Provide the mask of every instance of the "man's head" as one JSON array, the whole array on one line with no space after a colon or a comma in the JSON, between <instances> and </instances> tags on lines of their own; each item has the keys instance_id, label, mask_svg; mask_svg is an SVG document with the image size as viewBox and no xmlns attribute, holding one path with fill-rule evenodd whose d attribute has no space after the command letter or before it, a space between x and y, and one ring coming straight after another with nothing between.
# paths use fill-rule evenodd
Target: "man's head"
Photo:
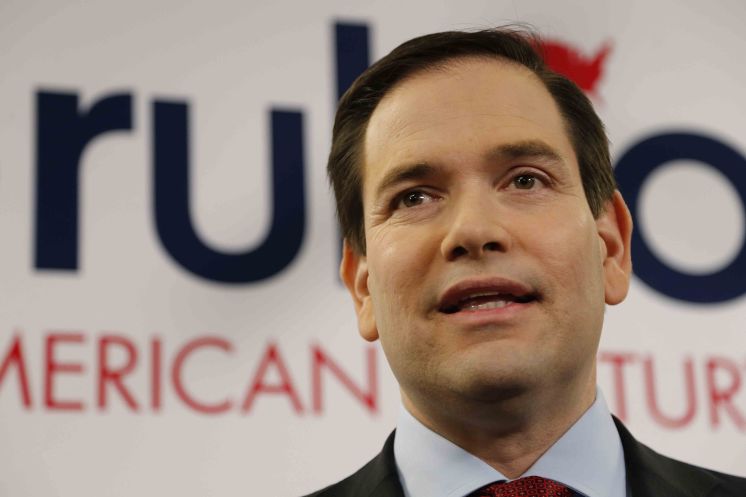
<instances>
[{"instance_id":1,"label":"man's head","mask_svg":"<svg viewBox=\"0 0 746 497\"><path fill-rule=\"evenodd\" d=\"M594 215L598 215L606 201L610 199L615 189L615 182L610 163L608 143L603 125L585 94L567 78L548 69L537 49L541 40L529 33L518 29L504 28L474 32L445 32L426 35L405 42L374 64L355 81L339 102L333 132L332 147L328 163L328 173L334 189L337 202L337 211L344 238L361 254L366 252L362 202L363 154L364 134L371 116L381 100L391 89L414 74L437 69L456 59L471 57L481 57L512 61L527 68L539 78L558 106L577 157L587 199Z\"/></svg>"},{"instance_id":2,"label":"man's head","mask_svg":"<svg viewBox=\"0 0 746 497\"><path fill-rule=\"evenodd\" d=\"M382 87L378 77L363 74L340 104L330 165L333 182L346 159L350 176L359 176L356 194L359 213L341 211L339 216L359 216L360 232L343 222L347 242L340 272L355 301L361 335L370 340L380 339L410 410L456 409L464 400L487 401L539 390L574 398L592 394L595 377L595 357L606 303L619 303L626 294L630 269L629 248L631 221L620 194L615 193L603 127L584 96L570 83L546 72L528 42L514 33L487 32L466 44L458 34L430 35L437 40L435 53L427 41L413 41L414 47L395 49L384 64L402 69L404 77L391 69ZM355 203L336 188L341 210ZM549 90L548 79L562 89L563 100ZM494 45L509 56L483 52ZM449 50L448 37L456 38L455 49ZM482 50L465 53L464 45ZM348 148L337 142L347 136ZM421 57L432 63L416 65ZM353 121L367 112L364 122ZM397 56L407 63L395 64Z\"/></svg>"}]
</instances>

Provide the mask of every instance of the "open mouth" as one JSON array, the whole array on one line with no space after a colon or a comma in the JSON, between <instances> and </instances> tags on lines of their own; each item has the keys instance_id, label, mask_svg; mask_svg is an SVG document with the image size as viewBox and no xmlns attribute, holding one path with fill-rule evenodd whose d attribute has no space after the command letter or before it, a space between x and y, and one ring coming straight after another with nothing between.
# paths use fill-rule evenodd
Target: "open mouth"
<instances>
[{"instance_id":1,"label":"open mouth","mask_svg":"<svg viewBox=\"0 0 746 497\"><path fill-rule=\"evenodd\" d=\"M453 314L459 312L471 312L485 310L502 308L514 303L523 304L532 302L538 299L536 294L515 295L508 293L482 292L469 295L454 302L448 303L440 307L438 311L448 314Z\"/></svg>"}]
</instances>

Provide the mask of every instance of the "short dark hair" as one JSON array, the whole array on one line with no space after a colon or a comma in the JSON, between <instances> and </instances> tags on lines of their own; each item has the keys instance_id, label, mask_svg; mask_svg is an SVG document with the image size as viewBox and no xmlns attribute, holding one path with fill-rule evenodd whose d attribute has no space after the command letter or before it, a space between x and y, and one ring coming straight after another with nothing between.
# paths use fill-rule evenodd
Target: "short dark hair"
<instances>
[{"instance_id":1,"label":"short dark hair","mask_svg":"<svg viewBox=\"0 0 746 497\"><path fill-rule=\"evenodd\" d=\"M541 41L535 33L522 27L509 26L472 32L452 31L424 35L405 42L370 67L357 78L339 101L333 129L332 145L327 168L329 178L335 193L338 217L343 235L358 253L365 254L366 250L362 200L363 154L365 133L371 116L382 98L396 85L416 73L442 66L453 60L472 57L495 58L519 64L528 68L540 79L558 106L577 158L585 194L594 218L602 213L606 202L612 197L616 186L610 161L608 140L602 123L588 98L571 80L549 69L541 54Z\"/></svg>"}]
</instances>

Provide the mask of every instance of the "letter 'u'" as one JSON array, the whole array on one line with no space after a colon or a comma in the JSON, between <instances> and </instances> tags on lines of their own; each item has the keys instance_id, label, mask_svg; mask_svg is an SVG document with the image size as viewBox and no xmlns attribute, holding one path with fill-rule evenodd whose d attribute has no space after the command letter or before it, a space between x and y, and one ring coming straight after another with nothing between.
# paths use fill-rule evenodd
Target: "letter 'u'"
<instances>
[{"instance_id":1,"label":"letter 'u'","mask_svg":"<svg viewBox=\"0 0 746 497\"><path fill-rule=\"evenodd\" d=\"M305 206L302 114L297 111L271 110L272 195L271 226L267 236L256 248L240 253L221 252L206 245L197 235L190 215L188 129L188 107L186 103L157 101L153 103L154 121L154 142L153 155L155 220L158 235L165 249L183 267L194 274L209 280L236 284L256 282L271 277L286 268L296 256L302 244L305 228Z\"/></svg>"}]
</instances>

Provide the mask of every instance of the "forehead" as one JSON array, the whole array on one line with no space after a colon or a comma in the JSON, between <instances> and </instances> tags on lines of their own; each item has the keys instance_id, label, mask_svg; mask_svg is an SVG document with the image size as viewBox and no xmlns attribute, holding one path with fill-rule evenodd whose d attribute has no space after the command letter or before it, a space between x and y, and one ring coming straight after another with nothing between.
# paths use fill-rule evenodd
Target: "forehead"
<instances>
[{"instance_id":1,"label":"forehead","mask_svg":"<svg viewBox=\"0 0 746 497\"><path fill-rule=\"evenodd\" d=\"M464 163L484 154L485 149L511 143L530 141L542 141L557 151L567 163L576 163L575 156L557 105L541 81L531 70L516 63L499 59L469 58L449 62L440 67L419 72L395 86L381 101L371 116L365 133L363 178L364 196L368 194L376 181L390 168L400 164L425 162Z\"/></svg>"}]
</instances>

